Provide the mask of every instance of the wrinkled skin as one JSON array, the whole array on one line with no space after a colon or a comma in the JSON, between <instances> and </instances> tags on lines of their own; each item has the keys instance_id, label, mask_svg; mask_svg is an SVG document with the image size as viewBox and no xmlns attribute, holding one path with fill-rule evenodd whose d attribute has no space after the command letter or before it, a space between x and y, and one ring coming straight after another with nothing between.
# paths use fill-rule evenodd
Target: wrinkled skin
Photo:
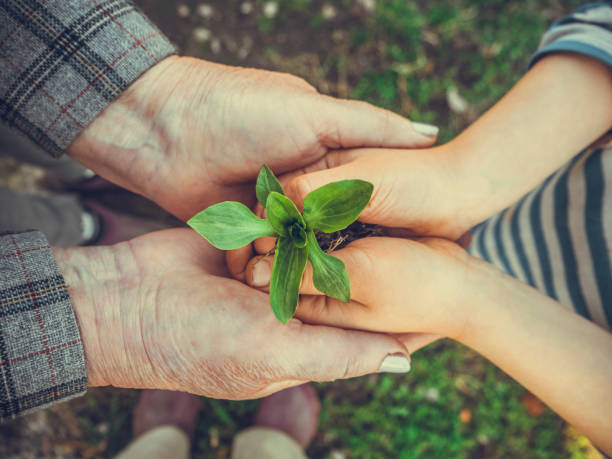
<instances>
[{"instance_id":1,"label":"wrinkled skin","mask_svg":"<svg viewBox=\"0 0 612 459\"><path fill-rule=\"evenodd\" d=\"M387 335L344 330L331 327L306 325L295 319L285 326L279 323L270 309L268 296L228 277L222 252L212 248L191 230L176 229L153 233L116 246L88 248L54 249L57 260L69 286L87 356L90 385L112 385L120 387L172 389L226 399L257 398L310 380L325 381L377 372L386 355L409 352L395 339Z\"/></svg>"},{"instance_id":2,"label":"wrinkled skin","mask_svg":"<svg viewBox=\"0 0 612 459\"><path fill-rule=\"evenodd\" d=\"M342 100L321 95L304 80L287 74L225 66L191 58L173 56L165 59L145 73L85 129L69 147L68 154L104 177L126 188L145 195L184 221L211 204L224 200L239 200L248 205L254 205L254 181L261 166L266 163L277 173L289 172L322 159L331 150L362 146L393 147L421 147L431 145L436 138L418 134L409 120L363 102Z\"/></svg>"}]
</instances>

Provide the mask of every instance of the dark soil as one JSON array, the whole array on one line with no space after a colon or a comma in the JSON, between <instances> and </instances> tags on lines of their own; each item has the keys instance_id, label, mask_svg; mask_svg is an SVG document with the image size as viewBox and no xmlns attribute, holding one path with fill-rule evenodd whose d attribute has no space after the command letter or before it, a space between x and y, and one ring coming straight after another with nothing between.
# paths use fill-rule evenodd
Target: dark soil
<instances>
[{"instance_id":1,"label":"dark soil","mask_svg":"<svg viewBox=\"0 0 612 459\"><path fill-rule=\"evenodd\" d=\"M381 236L385 235L385 230L382 226L364 223L356 221L343 230L332 233L317 233L317 240L321 248L325 251L329 253L343 248L351 242L358 239L375 236Z\"/></svg>"}]
</instances>

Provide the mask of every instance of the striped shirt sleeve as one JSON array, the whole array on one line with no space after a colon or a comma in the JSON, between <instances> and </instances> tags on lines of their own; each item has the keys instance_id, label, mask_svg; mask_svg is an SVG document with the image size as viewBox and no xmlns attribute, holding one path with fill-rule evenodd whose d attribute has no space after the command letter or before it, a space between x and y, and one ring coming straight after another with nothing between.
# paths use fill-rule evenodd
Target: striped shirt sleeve
<instances>
[{"instance_id":1,"label":"striped shirt sleeve","mask_svg":"<svg viewBox=\"0 0 612 459\"><path fill-rule=\"evenodd\" d=\"M0 121L16 129L53 156L60 156L73 140L100 112L145 71L165 57L175 52L174 48L155 26L128 0L5 0L0 3Z\"/></svg>"},{"instance_id":2,"label":"striped shirt sleeve","mask_svg":"<svg viewBox=\"0 0 612 459\"><path fill-rule=\"evenodd\" d=\"M545 34L542 39L538 50L530 61L530 67L547 54L557 52L575 52L595 58L612 67L612 6L605 2L584 5L571 15L556 22Z\"/></svg>"},{"instance_id":3,"label":"striped shirt sleeve","mask_svg":"<svg viewBox=\"0 0 612 459\"><path fill-rule=\"evenodd\" d=\"M468 250L472 254L489 262L511 275L536 288L568 308L612 331L612 195L609 191L612 183L612 146L595 148L588 148L573 158L517 203L474 228L472 242Z\"/></svg>"},{"instance_id":4,"label":"striped shirt sleeve","mask_svg":"<svg viewBox=\"0 0 612 459\"><path fill-rule=\"evenodd\" d=\"M64 280L55 262L52 252L44 235L38 231L30 231L25 233L0 235L0 420L4 421L18 416L82 394L86 391L88 381L86 371L85 357L78 326Z\"/></svg>"},{"instance_id":5,"label":"striped shirt sleeve","mask_svg":"<svg viewBox=\"0 0 612 459\"><path fill-rule=\"evenodd\" d=\"M564 306L612 331L612 144L589 147L578 154L517 203L474 228L469 252L491 263L560 302ZM612 7L604 2L583 6L574 14L555 23L545 35L530 64L553 52L571 51L594 57L612 67Z\"/></svg>"}]
</instances>

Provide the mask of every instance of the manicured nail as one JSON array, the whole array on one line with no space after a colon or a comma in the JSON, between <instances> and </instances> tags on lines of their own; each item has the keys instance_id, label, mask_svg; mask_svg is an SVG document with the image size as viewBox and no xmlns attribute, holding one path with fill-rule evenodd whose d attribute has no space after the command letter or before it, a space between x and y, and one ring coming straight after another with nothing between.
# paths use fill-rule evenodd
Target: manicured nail
<instances>
[{"instance_id":1,"label":"manicured nail","mask_svg":"<svg viewBox=\"0 0 612 459\"><path fill-rule=\"evenodd\" d=\"M439 133L439 128L436 126L428 124L417 122L412 122L412 125L415 130L421 134L428 136L435 136Z\"/></svg>"},{"instance_id":2,"label":"manicured nail","mask_svg":"<svg viewBox=\"0 0 612 459\"><path fill-rule=\"evenodd\" d=\"M409 372L411 368L410 359L406 355L402 354L392 354L385 357L379 369L379 372L384 373L405 373Z\"/></svg>"},{"instance_id":3,"label":"manicured nail","mask_svg":"<svg viewBox=\"0 0 612 459\"><path fill-rule=\"evenodd\" d=\"M270 266L268 262L262 259L261 259L253 263L251 278L251 286L258 288L267 286L270 282L271 272Z\"/></svg>"}]
</instances>

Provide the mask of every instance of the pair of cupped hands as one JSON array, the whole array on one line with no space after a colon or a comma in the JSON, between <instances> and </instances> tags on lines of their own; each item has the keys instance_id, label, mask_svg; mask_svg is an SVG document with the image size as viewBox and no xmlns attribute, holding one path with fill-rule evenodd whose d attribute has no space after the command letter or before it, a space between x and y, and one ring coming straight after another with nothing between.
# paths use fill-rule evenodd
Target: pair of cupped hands
<instances>
[{"instance_id":1,"label":"pair of cupped hands","mask_svg":"<svg viewBox=\"0 0 612 459\"><path fill-rule=\"evenodd\" d=\"M258 250L267 250L264 242L227 254L215 249L191 229L173 229L150 234L114 246L55 250L57 261L68 283L87 356L90 384L173 389L227 399L255 398L308 381L325 381L383 371L408 372L410 353L441 335L457 338L469 324L469 273L479 266L455 241L473 225L487 216L478 213L478 196L470 195L459 152L452 143L434 148L436 130L362 102L341 100L321 95L303 80L286 74L223 66L191 58L169 57L149 70L114 102L67 149L72 157L119 185L146 196L184 221L215 202L237 200L255 206L254 180L263 163L279 175L287 194L299 207L306 193L332 181L361 178L374 184L373 196L359 220L388 227L389 236L360 239L333 253L345 263L351 282L352 302L344 303L325 297L313 287L310 267L306 268L297 316L284 326L273 316L266 291L273 257L257 258Z\"/></svg>"}]
</instances>

